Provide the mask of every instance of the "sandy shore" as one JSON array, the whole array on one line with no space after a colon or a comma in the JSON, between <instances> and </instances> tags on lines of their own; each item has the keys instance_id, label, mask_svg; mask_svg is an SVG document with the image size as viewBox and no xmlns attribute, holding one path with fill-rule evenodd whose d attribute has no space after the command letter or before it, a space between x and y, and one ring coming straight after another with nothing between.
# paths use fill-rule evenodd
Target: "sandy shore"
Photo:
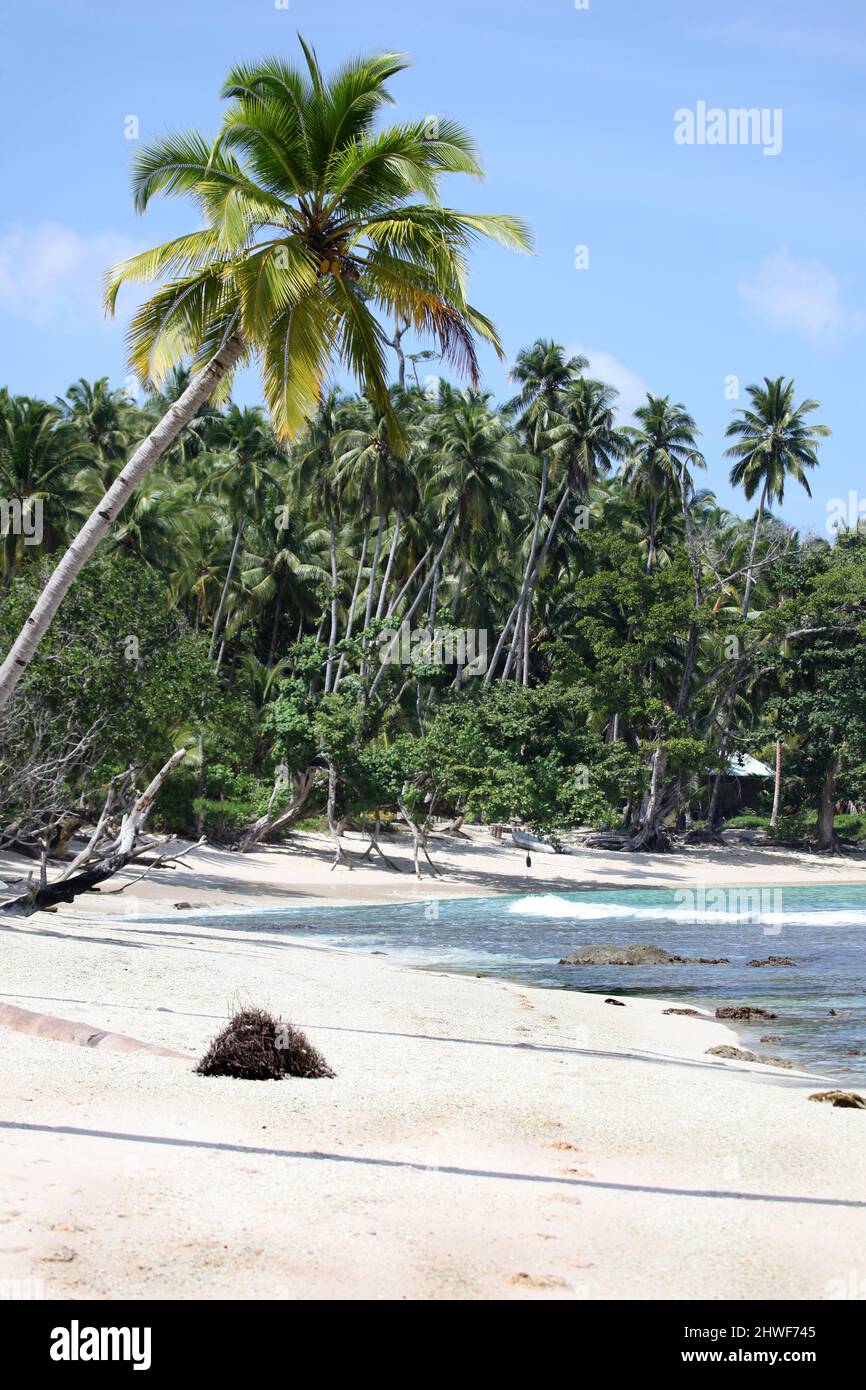
<instances>
[{"instance_id":1,"label":"sandy shore","mask_svg":"<svg viewBox=\"0 0 866 1390\"><path fill-rule=\"evenodd\" d=\"M2 924L2 1004L87 1025L68 1042L3 1026L4 1063L0 1085L0 1280L40 1279L45 1297L285 1298L796 1298L838 1296L866 1276L866 1114L807 1102L816 1080L707 1056L707 1047L737 1039L715 1020L664 1016L662 1001L631 999L620 1009L597 997L410 970L364 952L348 953L173 909L176 901L253 906L286 901L480 893L488 859L499 891L527 891L522 856L491 845L437 841L431 852L450 877L431 885L367 867L330 873L328 842L309 836L304 854L268 850L243 858L205 849L166 882L134 884L120 896L90 895L70 910ZM624 860L614 855L561 856L532 868L532 890L628 884L645 886L858 881L863 864L754 852ZM268 1006L306 1029L337 1073L336 1080L250 1083L196 1077L190 1069L237 1000ZM111 1050L112 1031L183 1055ZM143 904L166 914L162 922L136 923L125 914Z\"/></svg>"},{"instance_id":2,"label":"sandy shore","mask_svg":"<svg viewBox=\"0 0 866 1390\"><path fill-rule=\"evenodd\" d=\"M422 859L423 879L415 879L410 840L406 833L382 839L385 852L397 869L391 870L378 858L364 857L367 838L351 833L343 839L353 868L333 867L334 849L327 835L293 835L290 849L264 846L245 856L207 846L192 848L174 869L163 870L141 882L134 882L140 869L119 877L104 891L78 900L78 910L115 914L146 912L152 903L188 902L193 906L273 907L311 903L366 901L383 902L422 898L629 888L701 889L717 886L781 886L866 883L866 852L831 858L790 850L763 848L697 848L665 855L639 855L577 849L565 854L533 854L531 870L525 867L525 851L493 838L486 830L472 828L465 839L441 835L430 838L429 850L437 875ZM33 863L0 854L0 874L31 872ZM189 842L177 842L176 849L190 850ZM109 890L124 884L121 894Z\"/></svg>"}]
</instances>

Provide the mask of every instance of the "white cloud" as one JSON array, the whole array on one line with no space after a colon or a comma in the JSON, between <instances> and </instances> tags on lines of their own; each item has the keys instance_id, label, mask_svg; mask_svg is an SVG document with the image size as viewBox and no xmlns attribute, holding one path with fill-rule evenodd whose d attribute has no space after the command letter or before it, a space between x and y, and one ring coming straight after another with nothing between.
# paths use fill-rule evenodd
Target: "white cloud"
<instances>
[{"instance_id":1,"label":"white cloud","mask_svg":"<svg viewBox=\"0 0 866 1390\"><path fill-rule=\"evenodd\" d=\"M830 269L816 258L792 256L785 247L761 261L756 270L738 284L738 294L750 317L757 323L772 330L793 333L805 338L817 346L833 347L847 334L861 329L866 321L860 312L849 308L843 303L840 283Z\"/></svg>"},{"instance_id":2,"label":"white cloud","mask_svg":"<svg viewBox=\"0 0 866 1390\"><path fill-rule=\"evenodd\" d=\"M620 423L627 423L637 407L645 403L647 394L650 388L642 377L619 361L612 353L578 344L569 345L568 354L580 354L589 360L589 366L585 375L613 386L619 393L617 404L617 415Z\"/></svg>"},{"instance_id":3,"label":"white cloud","mask_svg":"<svg viewBox=\"0 0 866 1390\"><path fill-rule=\"evenodd\" d=\"M17 315L40 327L67 327L74 330L84 322L99 322L102 318L102 274L109 265L130 255L139 248L130 239L111 231L82 235L70 227L55 223L45 222L34 226L14 225L0 233L0 305L5 313Z\"/></svg>"}]
</instances>

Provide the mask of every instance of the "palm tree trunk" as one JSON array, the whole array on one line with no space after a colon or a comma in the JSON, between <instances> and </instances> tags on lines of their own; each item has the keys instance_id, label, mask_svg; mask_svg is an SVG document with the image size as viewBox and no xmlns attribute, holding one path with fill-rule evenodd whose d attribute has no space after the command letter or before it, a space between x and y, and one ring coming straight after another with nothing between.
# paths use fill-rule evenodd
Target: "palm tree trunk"
<instances>
[{"instance_id":1,"label":"palm tree trunk","mask_svg":"<svg viewBox=\"0 0 866 1390\"><path fill-rule=\"evenodd\" d=\"M351 638L354 625L354 618L368 546L370 525L368 520L365 527L357 571L347 619L346 634L346 639ZM345 651L341 656L334 682L334 691L338 689L345 663Z\"/></svg>"},{"instance_id":2,"label":"palm tree trunk","mask_svg":"<svg viewBox=\"0 0 866 1390\"><path fill-rule=\"evenodd\" d=\"M330 542L331 586L331 605L330 609L331 617L328 654L325 683L325 694L330 693L332 689L334 672L333 670L337 636L338 612L337 589L338 583L336 525L333 507L329 511Z\"/></svg>"},{"instance_id":3,"label":"palm tree trunk","mask_svg":"<svg viewBox=\"0 0 866 1390\"><path fill-rule=\"evenodd\" d=\"M134 453L69 546L44 588L25 624L0 668L0 710L5 707L50 625L61 603L84 565L106 534L132 493L148 475L181 431L242 355L246 344L237 332L223 344L205 368L195 376L188 386Z\"/></svg>"},{"instance_id":4,"label":"palm tree trunk","mask_svg":"<svg viewBox=\"0 0 866 1390\"><path fill-rule=\"evenodd\" d=\"M519 621L534 565L547 488L549 467L546 455L542 462L542 473L530 551L517 601L499 639L492 659L485 674L484 685L489 684L491 680L512 624L517 616Z\"/></svg>"},{"instance_id":5,"label":"palm tree trunk","mask_svg":"<svg viewBox=\"0 0 866 1390\"><path fill-rule=\"evenodd\" d=\"M646 566L646 574L651 573L655 563L656 541L658 510L658 498L653 495L650 511L650 527L648 541L648 550Z\"/></svg>"},{"instance_id":6,"label":"palm tree trunk","mask_svg":"<svg viewBox=\"0 0 866 1390\"><path fill-rule=\"evenodd\" d=\"M775 743L775 775L773 804L770 822L771 828L776 829L778 822L780 807L782 779L782 739L777 739Z\"/></svg>"},{"instance_id":7,"label":"palm tree trunk","mask_svg":"<svg viewBox=\"0 0 866 1390\"><path fill-rule=\"evenodd\" d=\"M761 528L768 490L768 481L765 481L762 491L751 545L742 609L742 617L748 617L752 591L754 584L754 568L758 542Z\"/></svg>"},{"instance_id":8,"label":"palm tree trunk","mask_svg":"<svg viewBox=\"0 0 866 1390\"><path fill-rule=\"evenodd\" d=\"M765 480L761 493L750 550L741 613L744 618L748 617L754 582L754 568L757 549L769 485L769 481ZM707 814L707 825L710 829L714 826L718 808L722 773L716 773ZM720 753L724 753L733 718L734 698L732 694L725 709L720 748ZM742 667L743 657L738 662L738 670Z\"/></svg>"},{"instance_id":9,"label":"palm tree trunk","mask_svg":"<svg viewBox=\"0 0 866 1390\"><path fill-rule=\"evenodd\" d=\"M385 518L380 514L378 525L368 588L365 612L365 630L369 625L373 611L373 601L380 557Z\"/></svg>"},{"instance_id":10,"label":"palm tree trunk","mask_svg":"<svg viewBox=\"0 0 866 1390\"><path fill-rule=\"evenodd\" d=\"M375 615L377 620L383 618L387 599L387 593L391 577L401 526L402 516L401 508L397 507L395 515L395 522L384 576Z\"/></svg>"},{"instance_id":11,"label":"palm tree trunk","mask_svg":"<svg viewBox=\"0 0 866 1390\"><path fill-rule=\"evenodd\" d=\"M524 687L528 687L529 683L529 663L530 641L531 613L531 599L527 605L527 609L524 616L523 635L522 676L522 683Z\"/></svg>"},{"instance_id":12,"label":"palm tree trunk","mask_svg":"<svg viewBox=\"0 0 866 1390\"><path fill-rule=\"evenodd\" d=\"M284 599L287 577L286 569L282 568L280 575L275 602L275 609L271 632L267 662L268 672L273 667L280 621Z\"/></svg>"},{"instance_id":13,"label":"palm tree trunk","mask_svg":"<svg viewBox=\"0 0 866 1390\"><path fill-rule=\"evenodd\" d=\"M214 622L209 652L209 659L213 659L221 629L223 615L241 543L246 514L242 511L239 519L226 576L222 590L220 600Z\"/></svg>"},{"instance_id":14,"label":"palm tree trunk","mask_svg":"<svg viewBox=\"0 0 866 1390\"><path fill-rule=\"evenodd\" d=\"M571 494L571 488L567 480L540 553L526 592L523 608L526 615L531 613L534 592L545 560L557 530L565 504ZM503 681L508 678L516 651L516 639L512 645L503 675ZM494 663L497 657L494 653Z\"/></svg>"},{"instance_id":15,"label":"palm tree trunk","mask_svg":"<svg viewBox=\"0 0 866 1390\"><path fill-rule=\"evenodd\" d=\"M419 588L418 592L404 617L403 622L410 623L429 587L451 540L452 535L458 519L458 514L456 510L450 522L444 539L430 571ZM372 698L386 669L386 664L381 664L370 688L369 697ZM392 612L408 588L414 575L425 561L421 560L392 607ZM428 547L424 559L428 557L432 547Z\"/></svg>"},{"instance_id":16,"label":"palm tree trunk","mask_svg":"<svg viewBox=\"0 0 866 1390\"><path fill-rule=\"evenodd\" d=\"M836 785L840 761L838 754L834 754L826 768L822 786L817 819L817 849L822 850L833 850L836 846L834 823L835 815Z\"/></svg>"},{"instance_id":17,"label":"palm tree trunk","mask_svg":"<svg viewBox=\"0 0 866 1390\"><path fill-rule=\"evenodd\" d=\"M433 550L433 544L431 543L420 560L415 567L394 600L388 607L385 617L389 618L394 615L402 600L408 592L417 575L426 563L430 556Z\"/></svg>"}]
</instances>

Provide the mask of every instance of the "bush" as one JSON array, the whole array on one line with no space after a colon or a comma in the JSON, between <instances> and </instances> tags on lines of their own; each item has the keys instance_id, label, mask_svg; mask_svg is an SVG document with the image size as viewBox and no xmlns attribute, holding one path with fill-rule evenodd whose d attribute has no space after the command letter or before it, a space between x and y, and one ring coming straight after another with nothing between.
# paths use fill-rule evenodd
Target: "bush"
<instances>
[{"instance_id":1,"label":"bush","mask_svg":"<svg viewBox=\"0 0 866 1390\"><path fill-rule=\"evenodd\" d=\"M304 1033L264 1010L249 1008L236 1012L227 1026L211 1043L206 1053L195 1068L197 1074L207 1076L227 1076L240 1079L277 1080L287 1076L305 1078L332 1078L334 1074L318 1051L311 1044Z\"/></svg>"}]
</instances>

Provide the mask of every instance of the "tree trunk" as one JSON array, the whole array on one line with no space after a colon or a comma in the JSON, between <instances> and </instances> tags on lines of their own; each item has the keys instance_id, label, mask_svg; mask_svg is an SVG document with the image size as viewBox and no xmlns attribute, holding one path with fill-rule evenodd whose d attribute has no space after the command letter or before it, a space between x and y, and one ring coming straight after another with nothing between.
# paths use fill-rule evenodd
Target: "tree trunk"
<instances>
[{"instance_id":1,"label":"tree trunk","mask_svg":"<svg viewBox=\"0 0 866 1390\"><path fill-rule=\"evenodd\" d=\"M661 828L661 823L668 808L664 794L664 785L667 762L667 751L660 742L653 754L650 786L645 806L642 813L638 830L630 848L637 850L651 850L662 851L668 848L668 841Z\"/></svg>"},{"instance_id":2,"label":"tree trunk","mask_svg":"<svg viewBox=\"0 0 866 1390\"><path fill-rule=\"evenodd\" d=\"M327 819L330 833L335 845L335 857L332 869L342 864L351 870L352 866L341 844L340 831L336 821L335 812L337 781L337 775L336 770L331 760L327 758L328 777Z\"/></svg>"},{"instance_id":3,"label":"tree trunk","mask_svg":"<svg viewBox=\"0 0 866 1390\"><path fill-rule=\"evenodd\" d=\"M148 475L181 431L242 355L246 344L240 334L234 334L217 352L208 364L193 380L134 453L73 540L49 579L19 635L0 668L0 711L5 707L52 621L62 601L82 568L106 534L132 493Z\"/></svg>"},{"instance_id":4,"label":"tree trunk","mask_svg":"<svg viewBox=\"0 0 866 1390\"><path fill-rule=\"evenodd\" d=\"M239 847L241 853L249 852L258 842L284 828L300 817L315 782L317 768L311 766L302 773L291 773L292 794L290 804L275 815L272 814L272 806L283 783L277 778L267 811L242 836Z\"/></svg>"},{"instance_id":5,"label":"tree trunk","mask_svg":"<svg viewBox=\"0 0 866 1390\"><path fill-rule=\"evenodd\" d=\"M385 615L386 619L393 616L420 571L427 562L433 550L433 544L431 543L420 560L417 564L393 601L389 606Z\"/></svg>"},{"instance_id":6,"label":"tree trunk","mask_svg":"<svg viewBox=\"0 0 866 1390\"><path fill-rule=\"evenodd\" d=\"M336 525L333 507L329 512L330 537L331 593L331 619L328 654L324 689L326 694L331 692L333 684L337 634L338 616L337 588L338 584L337 560Z\"/></svg>"},{"instance_id":7,"label":"tree trunk","mask_svg":"<svg viewBox=\"0 0 866 1390\"><path fill-rule=\"evenodd\" d=\"M774 830L777 826L780 808L782 780L782 741L778 738L775 743L775 771L774 794L770 825Z\"/></svg>"},{"instance_id":8,"label":"tree trunk","mask_svg":"<svg viewBox=\"0 0 866 1390\"><path fill-rule=\"evenodd\" d=\"M747 618L749 611L752 591L754 584L754 567L758 543L766 501L769 483L765 481L761 494L750 551L742 609L742 616Z\"/></svg>"},{"instance_id":9,"label":"tree trunk","mask_svg":"<svg viewBox=\"0 0 866 1390\"><path fill-rule=\"evenodd\" d=\"M378 521L378 525L369 581L364 623L365 629L369 626L373 611L373 600L378 572L385 518L380 515Z\"/></svg>"},{"instance_id":10,"label":"tree trunk","mask_svg":"<svg viewBox=\"0 0 866 1390\"><path fill-rule=\"evenodd\" d=\"M455 510L439 551L434 561L433 566L421 585L403 621L410 623L428 588L450 542L458 515ZM386 664L382 663L375 677L369 691L369 698L373 697L386 668ZM407 590L412 578L425 561L421 561L406 584L389 612L389 616ZM432 546L426 552L425 559L429 556Z\"/></svg>"},{"instance_id":11,"label":"tree trunk","mask_svg":"<svg viewBox=\"0 0 866 1390\"><path fill-rule=\"evenodd\" d=\"M529 582L523 605L525 615L531 615L534 592L547 555L557 531L565 505L571 494L571 487L567 481L553 517L546 537ZM512 646L503 675L502 680L508 679L515 654L515 642Z\"/></svg>"},{"instance_id":12,"label":"tree trunk","mask_svg":"<svg viewBox=\"0 0 866 1390\"><path fill-rule=\"evenodd\" d=\"M837 846L834 827L837 776L839 767L839 757L837 753L832 757L825 770L818 810L816 848L821 851L833 851Z\"/></svg>"},{"instance_id":13,"label":"tree trunk","mask_svg":"<svg viewBox=\"0 0 866 1390\"><path fill-rule=\"evenodd\" d=\"M754 566L769 483L765 481L761 494L751 545L743 600L740 612L744 618L748 617L752 592L754 584ZM723 718L722 736L720 742L720 757L725 754L733 716L734 696L737 680L735 679L730 697L726 703ZM706 821L707 828L713 830L717 816L721 785L721 773L715 774ZM736 669L738 674L742 669L744 660L741 655L738 660Z\"/></svg>"},{"instance_id":14,"label":"tree trunk","mask_svg":"<svg viewBox=\"0 0 866 1390\"><path fill-rule=\"evenodd\" d=\"M528 589L534 566L546 495L549 472L548 460L545 455L542 462L542 474L536 510L535 521L530 549L517 601L499 639L492 659L485 675L484 685L489 684L493 676L493 672L505 643L513 621L520 616Z\"/></svg>"},{"instance_id":15,"label":"tree trunk","mask_svg":"<svg viewBox=\"0 0 866 1390\"><path fill-rule=\"evenodd\" d=\"M241 543L245 522L245 512L242 511L239 519L228 568L215 619L209 651L209 659L213 659L217 643L219 639L223 615Z\"/></svg>"},{"instance_id":16,"label":"tree trunk","mask_svg":"<svg viewBox=\"0 0 866 1390\"><path fill-rule=\"evenodd\" d=\"M267 665L269 671L273 668L280 620L282 613L287 577L286 569L282 568L279 579L275 601L275 609L270 638Z\"/></svg>"},{"instance_id":17,"label":"tree trunk","mask_svg":"<svg viewBox=\"0 0 866 1390\"><path fill-rule=\"evenodd\" d=\"M655 561L658 509L658 498L654 496L652 499L650 511L650 525L648 541L648 549L646 567L646 573L651 574Z\"/></svg>"},{"instance_id":18,"label":"tree trunk","mask_svg":"<svg viewBox=\"0 0 866 1390\"><path fill-rule=\"evenodd\" d=\"M121 869L135 856L137 838L152 808L156 795L167 778L186 755L187 749L181 748L176 751L155 776L122 818L120 828L114 841L98 861L82 868L80 872L64 875L54 883L41 882L39 887L31 886L26 893L4 904L0 912L14 916L27 916L58 903L70 903L77 896L111 877Z\"/></svg>"},{"instance_id":19,"label":"tree trunk","mask_svg":"<svg viewBox=\"0 0 866 1390\"><path fill-rule=\"evenodd\" d=\"M395 522L384 576L375 615L377 620L383 618L387 599L387 591L389 586L401 527L402 515L401 509L397 507L395 515Z\"/></svg>"},{"instance_id":20,"label":"tree trunk","mask_svg":"<svg viewBox=\"0 0 866 1390\"><path fill-rule=\"evenodd\" d=\"M356 577L347 618L346 639L351 638L354 625L354 618L369 540L369 519L365 527ZM345 663L345 651L341 656L334 682L334 691L338 689Z\"/></svg>"}]
</instances>

